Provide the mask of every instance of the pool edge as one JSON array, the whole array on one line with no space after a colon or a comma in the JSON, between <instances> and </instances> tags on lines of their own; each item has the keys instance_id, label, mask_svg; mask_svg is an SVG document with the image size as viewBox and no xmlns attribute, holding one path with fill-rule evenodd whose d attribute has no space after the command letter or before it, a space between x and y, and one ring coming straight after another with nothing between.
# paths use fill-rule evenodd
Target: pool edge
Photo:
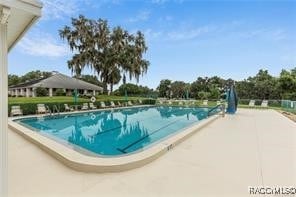
<instances>
[{"instance_id":1,"label":"pool edge","mask_svg":"<svg viewBox=\"0 0 296 197\"><path fill-rule=\"evenodd\" d=\"M96 157L87 156L68 147L27 128L15 122L11 118L8 122L9 128L40 148L61 162L65 165L75 170L85 172L95 172L100 173L113 172L117 172L129 170L143 166L155 160L185 140L193 135L204 127L211 123L215 120L221 116L217 114L205 119L194 125L146 149L137 153L125 156L112 158Z\"/></svg>"}]
</instances>

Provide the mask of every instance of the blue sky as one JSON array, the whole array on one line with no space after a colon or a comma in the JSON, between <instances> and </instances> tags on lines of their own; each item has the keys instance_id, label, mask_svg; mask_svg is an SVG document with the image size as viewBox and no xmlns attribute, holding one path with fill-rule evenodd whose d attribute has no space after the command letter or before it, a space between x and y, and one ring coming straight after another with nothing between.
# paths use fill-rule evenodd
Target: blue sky
<instances>
[{"instance_id":1,"label":"blue sky","mask_svg":"<svg viewBox=\"0 0 296 197\"><path fill-rule=\"evenodd\" d=\"M161 79L181 80L192 83L198 76L217 76L239 80L256 74L259 69L268 69L272 75L278 75L282 68L288 69L296 67L296 1L223 1L149 0L143 1L103 0L99 1L93 0L43 0L44 5L42 18L36 24L9 54L9 73L21 75L32 70L57 71L70 75L71 73L67 66L67 61L72 55L67 46L58 36L58 30L65 25L69 25L71 17L76 17L81 14L93 19L103 18L108 20L111 27L119 25L131 32L141 30L145 35L149 49L145 56L151 63L147 74L140 78L139 84L146 85L155 89ZM91 70L85 70L84 74L93 74Z\"/></svg>"}]
</instances>

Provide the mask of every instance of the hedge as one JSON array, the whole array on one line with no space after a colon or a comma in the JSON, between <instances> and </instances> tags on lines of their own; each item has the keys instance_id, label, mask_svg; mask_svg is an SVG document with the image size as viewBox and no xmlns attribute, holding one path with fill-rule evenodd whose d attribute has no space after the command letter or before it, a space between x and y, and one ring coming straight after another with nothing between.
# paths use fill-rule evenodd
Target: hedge
<instances>
[{"instance_id":1,"label":"hedge","mask_svg":"<svg viewBox=\"0 0 296 197\"><path fill-rule=\"evenodd\" d=\"M37 103L20 103L14 104L12 103L8 105L8 112L10 115L11 107L11 106L18 105L23 111L23 115L31 115L36 114L37 107ZM56 105L60 111L60 112L64 112L65 111L64 104L68 104L69 106L73 106L74 104L74 102L54 102L50 103L45 103L45 105L49 107L52 112L53 110L54 105ZM154 99L143 99L142 102L143 105L154 105L156 102L156 100ZM112 100L113 101L116 103L114 104L118 104L118 101L122 103L123 103L127 102L124 100ZM94 106L95 104L99 109L100 107L100 102L102 101L98 101L94 102ZM104 101L107 106L109 106L111 101L111 100L105 100L107 101ZM131 101L135 104L139 104L140 103L136 100L129 100ZM78 105L82 106L81 105L86 102L81 101L76 103Z\"/></svg>"}]
</instances>

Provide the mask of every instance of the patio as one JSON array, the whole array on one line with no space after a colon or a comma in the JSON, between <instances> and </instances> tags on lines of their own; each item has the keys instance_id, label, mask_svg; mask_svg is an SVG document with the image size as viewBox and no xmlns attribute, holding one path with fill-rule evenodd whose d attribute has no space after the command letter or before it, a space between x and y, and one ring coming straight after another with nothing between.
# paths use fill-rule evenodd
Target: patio
<instances>
[{"instance_id":1,"label":"patio","mask_svg":"<svg viewBox=\"0 0 296 197\"><path fill-rule=\"evenodd\" d=\"M270 110L239 109L236 115L228 115L215 121L158 159L143 167L136 169L119 173L98 174L78 172L70 169L12 131L8 132L8 154L9 170L8 187L9 196L129 196L222 196L249 196L248 186L296 186L296 124L276 111Z\"/></svg>"}]
</instances>

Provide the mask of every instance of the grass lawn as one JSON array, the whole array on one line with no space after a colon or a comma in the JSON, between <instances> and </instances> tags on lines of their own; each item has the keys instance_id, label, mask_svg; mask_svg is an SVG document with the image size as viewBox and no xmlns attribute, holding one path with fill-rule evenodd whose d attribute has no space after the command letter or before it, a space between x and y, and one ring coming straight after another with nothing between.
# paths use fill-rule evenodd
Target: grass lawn
<instances>
[{"instance_id":1,"label":"grass lawn","mask_svg":"<svg viewBox=\"0 0 296 197\"><path fill-rule=\"evenodd\" d=\"M71 96L56 96L54 97L13 97L9 97L9 104L32 103L42 103L65 102L74 102L73 97ZM99 101L116 100L123 100L126 98L123 96L112 96L104 95L100 95L96 97L98 102ZM90 99L82 98L78 98L78 102L90 102ZM129 100L144 99L146 98L138 97L128 97Z\"/></svg>"},{"instance_id":2,"label":"grass lawn","mask_svg":"<svg viewBox=\"0 0 296 197\"><path fill-rule=\"evenodd\" d=\"M279 107L274 107L270 106L266 108L259 106L250 107L249 105L244 105L240 104L239 103L238 108L242 108L257 109L271 109L280 110L283 108Z\"/></svg>"}]
</instances>

